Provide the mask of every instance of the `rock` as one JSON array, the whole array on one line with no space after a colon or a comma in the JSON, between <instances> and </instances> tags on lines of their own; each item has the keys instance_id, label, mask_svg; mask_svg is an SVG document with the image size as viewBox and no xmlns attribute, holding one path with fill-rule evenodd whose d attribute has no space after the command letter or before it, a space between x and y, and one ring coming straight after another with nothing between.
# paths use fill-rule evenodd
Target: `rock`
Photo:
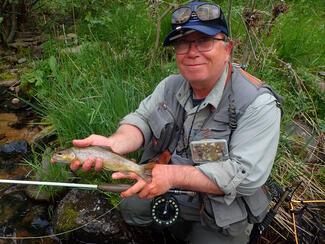
<instances>
[{"instance_id":1,"label":"rock","mask_svg":"<svg viewBox=\"0 0 325 244\"><path fill-rule=\"evenodd\" d=\"M41 33L30 31L17 31L16 34L16 38L30 38L35 36L36 35L40 35Z\"/></svg>"},{"instance_id":2,"label":"rock","mask_svg":"<svg viewBox=\"0 0 325 244\"><path fill-rule=\"evenodd\" d=\"M25 154L29 151L29 149L27 141L23 140L19 140L17 141L13 141L13 142L1 145L0 146L0 156L6 158L20 155Z\"/></svg>"},{"instance_id":3,"label":"rock","mask_svg":"<svg viewBox=\"0 0 325 244\"><path fill-rule=\"evenodd\" d=\"M16 96L18 96L20 90L20 86L19 85L17 86L13 86L9 87L9 89L11 92L15 92Z\"/></svg>"},{"instance_id":4,"label":"rock","mask_svg":"<svg viewBox=\"0 0 325 244\"><path fill-rule=\"evenodd\" d=\"M318 74L320 76L325 77L325 71L319 71Z\"/></svg>"},{"instance_id":5,"label":"rock","mask_svg":"<svg viewBox=\"0 0 325 244\"><path fill-rule=\"evenodd\" d=\"M25 194L30 198L35 200L40 201L50 202L53 198L50 192L42 190L41 191L39 186L29 185L25 188Z\"/></svg>"},{"instance_id":6,"label":"rock","mask_svg":"<svg viewBox=\"0 0 325 244\"><path fill-rule=\"evenodd\" d=\"M10 56L8 56L4 57L5 60L10 63L13 64L17 63L18 60L16 56L12 55Z\"/></svg>"},{"instance_id":7,"label":"rock","mask_svg":"<svg viewBox=\"0 0 325 244\"><path fill-rule=\"evenodd\" d=\"M20 100L17 98L13 98L11 101L12 104L16 105L20 103Z\"/></svg>"},{"instance_id":8,"label":"rock","mask_svg":"<svg viewBox=\"0 0 325 244\"><path fill-rule=\"evenodd\" d=\"M20 64L24 63L28 60L25 58L21 58L19 59L18 59L17 63Z\"/></svg>"},{"instance_id":9,"label":"rock","mask_svg":"<svg viewBox=\"0 0 325 244\"><path fill-rule=\"evenodd\" d=\"M43 128L36 134L35 134L31 141L32 144L36 146L39 145L46 145L52 141L54 141L57 137L55 129L53 126L48 126Z\"/></svg>"},{"instance_id":10,"label":"rock","mask_svg":"<svg viewBox=\"0 0 325 244\"><path fill-rule=\"evenodd\" d=\"M64 41L71 41L69 42L76 40L77 38L77 34L73 33L69 33L65 35L61 35L57 37L57 40Z\"/></svg>"},{"instance_id":11,"label":"rock","mask_svg":"<svg viewBox=\"0 0 325 244\"><path fill-rule=\"evenodd\" d=\"M76 53L80 53L81 51L82 45L78 45L80 46L70 47L72 48L66 48L62 50L63 52L67 53L71 53L75 54Z\"/></svg>"},{"instance_id":12,"label":"rock","mask_svg":"<svg viewBox=\"0 0 325 244\"><path fill-rule=\"evenodd\" d=\"M72 236L69 238L79 243L148 243L153 243L152 240L151 233L146 230L140 233L134 228L125 224L121 217L119 212L105 199L103 195L98 192L80 191L73 189L62 199L55 212L53 219L53 226L55 233L59 233L83 226L83 227L72 232Z\"/></svg>"},{"instance_id":13,"label":"rock","mask_svg":"<svg viewBox=\"0 0 325 244\"><path fill-rule=\"evenodd\" d=\"M319 82L318 81L318 86L321 91L321 92L325 92L325 82L323 81Z\"/></svg>"},{"instance_id":14,"label":"rock","mask_svg":"<svg viewBox=\"0 0 325 244\"><path fill-rule=\"evenodd\" d=\"M0 86L9 87L15 86L16 85L20 83L20 81L16 79L11 79L13 80L6 80L0 81Z\"/></svg>"},{"instance_id":15,"label":"rock","mask_svg":"<svg viewBox=\"0 0 325 244\"><path fill-rule=\"evenodd\" d=\"M286 133L288 134L290 142L293 148L294 153L298 155L310 163L315 163L318 161L317 152L317 140L315 137L313 129L309 126L299 121L294 120L293 122L286 126Z\"/></svg>"},{"instance_id":16,"label":"rock","mask_svg":"<svg viewBox=\"0 0 325 244\"><path fill-rule=\"evenodd\" d=\"M42 58L43 54L43 51L41 46L32 46L31 51L32 49L31 53L32 51L32 57L37 59Z\"/></svg>"},{"instance_id":17,"label":"rock","mask_svg":"<svg viewBox=\"0 0 325 244\"><path fill-rule=\"evenodd\" d=\"M16 68L12 68L11 70L10 68L10 73L18 73L19 70Z\"/></svg>"}]
</instances>

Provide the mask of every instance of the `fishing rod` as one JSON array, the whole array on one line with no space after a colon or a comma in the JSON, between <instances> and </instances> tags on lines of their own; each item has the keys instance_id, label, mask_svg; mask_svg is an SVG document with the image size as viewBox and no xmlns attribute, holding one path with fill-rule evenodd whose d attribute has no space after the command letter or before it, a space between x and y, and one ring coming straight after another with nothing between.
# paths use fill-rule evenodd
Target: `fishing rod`
<instances>
[{"instance_id":1,"label":"fishing rod","mask_svg":"<svg viewBox=\"0 0 325 244\"><path fill-rule=\"evenodd\" d=\"M172 195L186 195L191 198L196 197L197 193L193 191L184 190L180 189L170 189L166 194L159 196L155 197L152 202L151 209L151 213L154 221L157 225L164 226L170 226L176 222L180 215L180 208L177 199ZM56 182L38 181L16 180L0 179L0 183L7 184L35 185L44 186L66 187L84 189L100 190L108 192L114 192L119 193L125 191L133 185L128 184L110 184L106 183L102 184L84 184L76 183Z\"/></svg>"},{"instance_id":2,"label":"fishing rod","mask_svg":"<svg viewBox=\"0 0 325 244\"><path fill-rule=\"evenodd\" d=\"M126 190L132 185L124 184L102 184L98 185L92 184L69 183L65 182L57 182L37 181L18 180L14 180L0 179L0 183L7 184L11 184L32 185L44 186L65 187L85 189L101 190L109 192L121 192Z\"/></svg>"},{"instance_id":3,"label":"fishing rod","mask_svg":"<svg viewBox=\"0 0 325 244\"><path fill-rule=\"evenodd\" d=\"M93 184L82 184L78 183L56 182L38 181L16 180L0 179L0 183L7 184L15 184L30 185L49 186L62 187L66 187L75 188L100 190L110 192L115 192L119 193L124 191L131 187L133 185L127 184L97 184L99 185ZM179 195L183 194L192 197L196 195L196 192L184 190L176 189L171 189L167 192Z\"/></svg>"}]
</instances>

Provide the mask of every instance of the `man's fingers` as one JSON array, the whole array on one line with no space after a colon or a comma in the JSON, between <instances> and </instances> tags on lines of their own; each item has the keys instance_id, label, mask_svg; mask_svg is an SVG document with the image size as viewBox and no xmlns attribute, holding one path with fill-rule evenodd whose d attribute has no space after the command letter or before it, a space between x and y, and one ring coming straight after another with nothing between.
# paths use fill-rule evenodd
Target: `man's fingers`
<instances>
[{"instance_id":1,"label":"man's fingers","mask_svg":"<svg viewBox=\"0 0 325 244\"><path fill-rule=\"evenodd\" d=\"M85 172L90 170L95 164L95 158L91 157L89 157L89 158L85 160L82 166L82 170L85 171Z\"/></svg>"},{"instance_id":2,"label":"man's fingers","mask_svg":"<svg viewBox=\"0 0 325 244\"><path fill-rule=\"evenodd\" d=\"M81 164L80 161L75 161L70 164L70 168L73 172L74 171L78 170Z\"/></svg>"},{"instance_id":3,"label":"man's fingers","mask_svg":"<svg viewBox=\"0 0 325 244\"><path fill-rule=\"evenodd\" d=\"M133 179L138 181L128 189L120 194L123 197L129 197L136 194L142 190L147 184L147 182L145 181L139 176L135 173L133 172L116 172L112 174L112 178L115 179Z\"/></svg>"},{"instance_id":4,"label":"man's fingers","mask_svg":"<svg viewBox=\"0 0 325 244\"><path fill-rule=\"evenodd\" d=\"M144 187L138 194L138 197L142 199L147 198L150 193L148 187Z\"/></svg>"},{"instance_id":5,"label":"man's fingers","mask_svg":"<svg viewBox=\"0 0 325 244\"><path fill-rule=\"evenodd\" d=\"M84 139L78 139L72 140L73 145L79 147L86 147L91 145L92 143L92 138L91 140L90 136Z\"/></svg>"},{"instance_id":6,"label":"man's fingers","mask_svg":"<svg viewBox=\"0 0 325 244\"><path fill-rule=\"evenodd\" d=\"M121 193L121 196L125 198L125 197L129 197L136 194L143 189L143 187L147 184L143 181L139 181L125 191Z\"/></svg>"},{"instance_id":7,"label":"man's fingers","mask_svg":"<svg viewBox=\"0 0 325 244\"><path fill-rule=\"evenodd\" d=\"M96 158L95 163L95 171L101 171L103 168L103 160L100 158Z\"/></svg>"},{"instance_id":8,"label":"man's fingers","mask_svg":"<svg viewBox=\"0 0 325 244\"><path fill-rule=\"evenodd\" d=\"M129 172L116 172L112 174L112 179L132 179L139 180L141 177L136 174L137 173Z\"/></svg>"}]
</instances>

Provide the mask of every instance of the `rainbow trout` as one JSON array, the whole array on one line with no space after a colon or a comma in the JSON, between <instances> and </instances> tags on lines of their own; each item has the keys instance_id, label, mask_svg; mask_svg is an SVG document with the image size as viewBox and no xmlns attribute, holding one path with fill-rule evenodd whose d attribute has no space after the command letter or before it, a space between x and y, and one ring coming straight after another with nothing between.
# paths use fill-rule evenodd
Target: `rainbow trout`
<instances>
[{"instance_id":1,"label":"rainbow trout","mask_svg":"<svg viewBox=\"0 0 325 244\"><path fill-rule=\"evenodd\" d=\"M150 163L142 165L139 165L130 160L115 153L105 147L95 146L91 146L82 148L73 147L56 152L52 157L52 161L62 163L67 163L69 164L77 159L82 164L86 159L90 157L97 158L101 158L103 161L103 168L110 171L133 172L137 174L145 180L149 180L151 176L151 171L155 164L154 163Z\"/></svg>"}]
</instances>

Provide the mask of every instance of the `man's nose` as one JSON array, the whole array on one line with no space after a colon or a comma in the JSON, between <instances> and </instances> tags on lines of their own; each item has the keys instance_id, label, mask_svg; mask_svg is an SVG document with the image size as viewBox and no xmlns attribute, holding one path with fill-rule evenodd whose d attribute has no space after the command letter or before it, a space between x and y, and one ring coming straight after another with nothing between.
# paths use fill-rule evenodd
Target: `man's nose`
<instances>
[{"instance_id":1,"label":"man's nose","mask_svg":"<svg viewBox=\"0 0 325 244\"><path fill-rule=\"evenodd\" d=\"M188 54L195 54L199 52L197 45L198 44L194 41L190 41L192 42L189 42L189 47Z\"/></svg>"}]
</instances>

